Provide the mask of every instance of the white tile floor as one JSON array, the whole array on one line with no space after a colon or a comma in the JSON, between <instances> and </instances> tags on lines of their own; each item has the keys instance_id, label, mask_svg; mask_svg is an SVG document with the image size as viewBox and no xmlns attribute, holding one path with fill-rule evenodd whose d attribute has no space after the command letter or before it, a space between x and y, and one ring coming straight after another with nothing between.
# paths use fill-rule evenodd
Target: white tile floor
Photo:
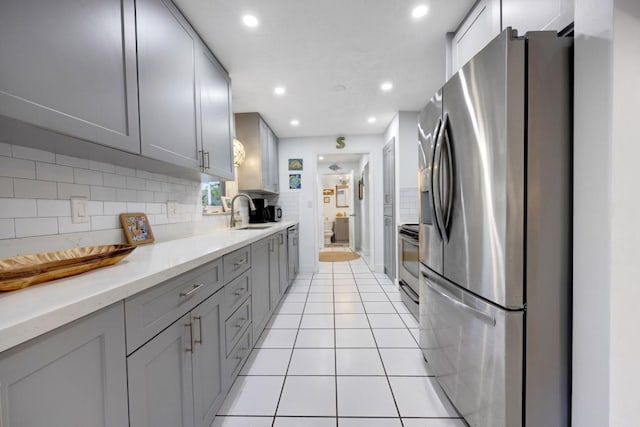
<instances>
[{"instance_id":1,"label":"white tile floor","mask_svg":"<svg viewBox=\"0 0 640 427\"><path fill-rule=\"evenodd\" d=\"M321 263L318 274L298 276L276 310L224 402L214 423L214 427L437 427L461 427L465 424L443 397L429 372L417 343L418 325L404 307L397 288L385 275L371 272L363 260L340 263Z\"/></svg>"}]
</instances>

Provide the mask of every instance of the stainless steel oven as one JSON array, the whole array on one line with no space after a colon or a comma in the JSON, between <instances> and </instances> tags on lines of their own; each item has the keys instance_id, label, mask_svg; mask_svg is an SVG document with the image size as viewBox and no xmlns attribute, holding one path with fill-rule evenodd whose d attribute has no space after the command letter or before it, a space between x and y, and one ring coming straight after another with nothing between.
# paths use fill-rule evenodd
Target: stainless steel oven
<instances>
[{"instance_id":1,"label":"stainless steel oven","mask_svg":"<svg viewBox=\"0 0 640 427\"><path fill-rule=\"evenodd\" d=\"M399 283L401 291L402 300L413 315L418 319L419 305L419 228L418 224L403 224L399 229L398 249L399 261Z\"/></svg>"}]
</instances>

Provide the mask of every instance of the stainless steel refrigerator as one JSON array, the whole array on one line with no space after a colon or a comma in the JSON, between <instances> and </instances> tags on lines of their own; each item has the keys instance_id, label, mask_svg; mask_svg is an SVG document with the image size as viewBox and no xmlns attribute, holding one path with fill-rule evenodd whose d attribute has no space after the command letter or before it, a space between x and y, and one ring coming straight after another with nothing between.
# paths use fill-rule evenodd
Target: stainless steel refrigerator
<instances>
[{"instance_id":1,"label":"stainless steel refrigerator","mask_svg":"<svg viewBox=\"0 0 640 427\"><path fill-rule=\"evenodd\" d=\"M508 28L446 82L421 113L419 123L420 151L420 344L429 368L454 406L471 426L518 426L541 427L568 426L570 422L572 146L571 79L572 41L553 32L532 32L521 38Z\"/></svg>"}]
</instances>

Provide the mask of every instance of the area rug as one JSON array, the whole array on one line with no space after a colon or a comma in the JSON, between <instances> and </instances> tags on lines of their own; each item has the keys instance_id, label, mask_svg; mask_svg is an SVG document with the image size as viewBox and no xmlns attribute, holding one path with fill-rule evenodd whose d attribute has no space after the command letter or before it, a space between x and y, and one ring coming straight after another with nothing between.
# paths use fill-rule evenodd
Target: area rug
<instances>
[{"instance_id":1,"label":"area rug","mask_svg":"<svg viewBox=\"0 0 640 427\"><path fill-rule=\"evenodd\" d=\"M340 252L336 251L328 251L326 252L320 252L319 258L321 262L343 262L355 260L361 257L356 253L349 251Z\"/></svg>"}]
</instances>

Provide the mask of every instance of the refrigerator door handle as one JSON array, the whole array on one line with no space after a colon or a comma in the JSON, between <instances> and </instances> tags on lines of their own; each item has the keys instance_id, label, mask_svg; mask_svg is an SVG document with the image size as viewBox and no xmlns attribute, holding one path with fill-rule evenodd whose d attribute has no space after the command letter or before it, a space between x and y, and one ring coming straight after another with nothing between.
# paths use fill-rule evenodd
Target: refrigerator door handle
<instances>
[{"instance_id":1,"label":"refrigerator door handle","mask_svg":"<svg viewBox=\"0 0 640 427\"><path fill-rule=\"evenodd\" d=\"M419 297L413 289L407 284L403 281L399 281L399 285L402 290L406 293L409 298L417 304L419 304Z\"/></svg>"},{"instance_id":2,"label":"refrigerator door handle","mask_svg":"<svg viewBox=\"0 0 640 427\"><path fill-rule=\"evenodd\" d=\"M496 319L471 306L470 306L459 300L445 293L436 287L436 286L423 272L423 276L426 280L426 285L436 294L449 304L461 309L471 314L479 320L491 326L496 326Z\"/></svg>"},{"instance_id":3,"label":"refrigerator door handle","mask_svg":"<svg viewBox=\"0 0 640 427\"><path fill-rule=\"evenodd\" d=\"M435 145L434 146L434 153L432 157L432 177L431 181L432 185L432 191L434 203L434 218L439 230L439 235L443 241L448 242L448 236L444 221L442 209L442 141L444 137L445 121L447 117L446 115L439 123L440 124Z\"/></svg>"},{"instance_id":4,"label":"refrigerator door handle","mask_svg":"<svg viewBox=\"0 0 640 427\"><path fill-rule=\"evenodd\" d=\"M444 213L444 221L443 228L446 240L448 241L448 230L451 219L451 215L453 198L453 162L451 146L451 141L448 128L449 120L448 114L445 114L441 131L443 135L444 146L446 151L447 164L446 177L447 178L446 185L445 205L446 209Z\"/></svg>"},{"instance_id":5,"label":"refrigerator door handle","mask_svg":"<svg viewBox=\"0 0 640 427\"><path fill-rule=\"evenodd\" d=\"M444 237L439 220L438 213L438 206L436 206L435 188L434 181L434 171L436 164L435 158L438 151L438 146L440 139L440 131L442 123L442 119L440 117L433 132L433 138L435 138L431 154L431 161L429 165L429 189L431 201L431 207L435 228L441 240L445 239Z\"/></svg>"}]
</instances>

